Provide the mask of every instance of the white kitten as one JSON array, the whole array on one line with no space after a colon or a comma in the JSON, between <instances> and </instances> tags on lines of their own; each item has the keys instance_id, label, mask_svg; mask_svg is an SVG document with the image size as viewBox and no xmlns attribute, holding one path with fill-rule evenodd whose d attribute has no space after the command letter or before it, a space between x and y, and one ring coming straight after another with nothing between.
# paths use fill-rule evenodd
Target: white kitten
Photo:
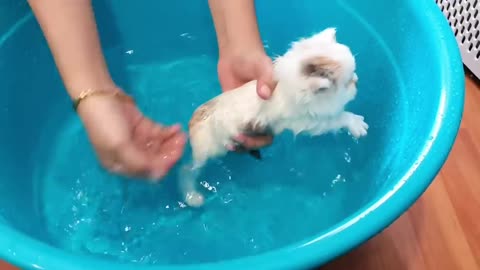
<instances>
[{"instance_id":1,"label":"white kitten","mask_svg":"<svg viewBox=\"0 0 480 270\"><path fill-rule=\"evenodd\" d=\"M256 91L256 81L252 81L232 91L225 92L202 105L194 112L189 124L189 132L193 158L193 165L189 174L184 174L180 179L180 190L187 204L197 207L203 204L203 195L196 190L196 175L209 159L220 157L228 152L226 145L233 144L232 137L244 132L254 132L261 133L269 131L274 135L279 134L286 130L290 130L295 134L304 133L315 136L345 128L356 138L367 135L368 126L364 121L363 117L344 110L345 105L354 99L357 91L356 84L358 79L355 71L356 65L354 57L348 47L336 42L336 30L331 27L310 37L292 43L291 47L284 55L274 59L274 76L278 83L271 99L265 101L258 97Z\"/></svg>"}]
</instances>

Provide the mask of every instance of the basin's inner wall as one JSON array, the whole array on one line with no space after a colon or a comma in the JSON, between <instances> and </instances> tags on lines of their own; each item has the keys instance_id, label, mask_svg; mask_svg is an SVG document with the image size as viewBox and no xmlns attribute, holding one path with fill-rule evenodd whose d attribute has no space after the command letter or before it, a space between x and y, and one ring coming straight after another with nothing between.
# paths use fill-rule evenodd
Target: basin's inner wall
<instances>
[{"instance_id":1,"label":"basin's inner wall","mask_svg":"<svg viewBox=\"0 0 480 270\"><path fill-rule=\"evenodd\" d=\"M340 204L335 219L319 220L317 227L313 226L299 234L292 234L292 239L277 244L284 244L323 232L363 206L373 198L392 186L422 147L436 111L428 103L438 99L438 94L430 90L438 88L437 82L425 80L425 76L435 78L436 74L423 72L436 62L431 54L420 49L432 45L431 41L423 38L424 29L415 27L414 18L405 18L402 1L370 1L373 8L357 1L332 1L327 5L314 0L292 1L271 1L257 2L259 22L268 51L272 56L283 53L291 41L330 26L338 27L337 40L350 46L357 59L358 73L360 77L358 99L348 107L354 112L364 115L370 126L369 135L357 143L331 136L317 140L300 139L301 150L322 168L322 163L330 162L323 153L348 147L348 162L343 169L350 168L345 186L333 202ZM3 166L0 172L0 215L13 226L43 240L59 245L45 233L42 200L37 193L42 187L32 181L49 173L44 171L53 168L47 163L58 155L56 138L65 127L79 124L71 108L45 41L34 18L30 16L12 35L0 38L0 120L2 124L0 160ZM146 75L145 66L162 62L169 63L188 58L208 59L208 66L199 65L199 72L192 72L189 76L215 79L216 44L214 31L206 2L177 1L173 4L150 0L139 5L136 1L125 1L120 4L113 1L95 1L95 8L103 44L111 71L117 83L135 95L140 81L135 73L136 68L142 67L142 73L155 88L141 94L139 105L154 119L168 123L180 120L185 125L194 107L190 103L198 105L220 91L217 85L206 84L211 88L198 89L194 101L188 102L189 93L178 93L172 84L151 83L157 77L155 67ZM335 183L323 176L325 172L309 164L308 173L313 174L312 185L330 186ZM171 93L176 98L159 104L166 107L160 114L155 101L154 91L167 95ZM83 159L93 160L93 152L79 150L76 155L61 158L81 163ZM272 153L281 154L291 138L287 136L279 139ZM69 178L63 182L58 180L59 190L71 188ZM71 204L68 198L59 196L58 204ZM12 8L2 2L0 8ZM316 212L321 211L325 205L320 205ZM254 180L248 184L255 188ZM375 12L383 9L390 12Z\"/></svg>"},{"instance_id":2,"label":"basin's inner wall","mask_svg":"<svg viewBox=\"0 0 480 270\"><path fill-rule=\"evenodd\" d=\"M391 112L384 106L377 112L383 115L381 118L385 119L390 127L394 126L385 142L389 145L387 150L392 157L392 163L388 163L383 176L378 179L376 193L383 194L392 189L400 178L407 177L428 151L431 143L435 138L438 130L438 122L445 116L441 112L451 105L442 96L442 91L451 87L444 82L454 83L449 72L438 68L447 62L444 58L450 57L445 51L445 43L430 32L439 31L439 25L446 21L438 21L432 25L425 24L426 18L422 8L432 3L423 3L416 5L410 5L405 1L400 0L390 1L372 1L368 4L362 1L354 1L340 0L339 3L354 16L359 16L371 26L383 40L384 44L390 50L390 56L396 64L396 70L388 70L393 67L382 66L381 61L376 62L376 70L370 70L377 74L376 82L382 85L369 94L382 96L378 100L384 100L391 99ZM398 88L383 84L384 75L395 72L400 79L401 96L397 95ZM364 43L362 51L368 52L375 49L373 45L369 50L369 43ZM403 118L397 118L389 113L401 113Z\"/></svg>"}]
</instances>

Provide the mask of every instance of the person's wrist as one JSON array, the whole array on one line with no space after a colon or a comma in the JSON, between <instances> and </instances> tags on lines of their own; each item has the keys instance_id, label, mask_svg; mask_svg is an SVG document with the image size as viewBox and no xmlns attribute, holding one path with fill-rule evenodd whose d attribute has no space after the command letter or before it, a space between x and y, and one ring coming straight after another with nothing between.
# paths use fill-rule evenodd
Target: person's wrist
<instances>
[{"instance_id":1,"label":"person's wrist","mask_svg":"<svg viewBox=\"0 0 480 270\"><path fill-rule=\"evenodd\" d=\"M229 42L225 41L219 44L219 54L220 58L228 56L237 55L235 56L255 53L256 54L266 54L262 41L258 35L244 35L238 34L232 37L227 37L228 41Z\"/></svg>"},{"instance_id":2,"label":"person's wrist","mask_svg":"<svg viewBox=\"0 0 480 270\"><path fill-rule=\"evenodd\" d=\"M72 100L76 99L81 93L89 89L100 89L107 90L111 89L112 91L116 89L117 86L109 74L107 70L102 70L102 72L93 73L89 72L83 72L75 76L71 76L71 78L65 78L64 82L66 89L69 95Z\"/></svg>"},{"instance_id":3,"label":"person's wrist","mask_svg":"<svg viewBox=\"0 0 480 270\"><path fill-rule=\"evenodd\" d=\"M82 91L76 96L72 97L72 104L73 108L81 119L84 120L93 116L100 114L105 111L109 108L116 107L128 97L123 90L114 84L104 84L103 87L95 87L87 88Z\"/></svg>"},{"instance_id":4,"label":"person's wrist","mask_svg":"<svg viewBox=\"0 0 480 270\"><path fill-rule=\"evenodd\" d=\"M254 44L241 44L237 45L231 46L221 49L223 50L220 50L220 59L227 58L244 58L250 56L261 56L266 55L266 51L265 51L263 46L259 46Z\"/></svg>"},{"instance_id":5,"label":"person's wrist","mask_svg":"<svg viewBox=\"0 0 480 270\"><path fill-rule=\"evenodd\" d=\"M128 117L128 110L133 109L127 106L123 106L123 101L117 97L112 95L98 95L96 96L92 96L84 100L78 107L76 112L92 143L97 151L101 149L106 150L112 150L120 146L127 139L128 128L129 130L127 115Z\"/></svg>"}]
</instances>

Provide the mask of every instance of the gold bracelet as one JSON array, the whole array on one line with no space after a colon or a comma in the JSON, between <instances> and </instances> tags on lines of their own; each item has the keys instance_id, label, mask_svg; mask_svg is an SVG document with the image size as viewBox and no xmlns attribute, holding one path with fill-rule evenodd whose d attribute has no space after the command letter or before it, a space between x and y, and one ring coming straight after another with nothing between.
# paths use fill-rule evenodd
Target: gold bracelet
<instances>
[{"instance_id":1,"label":"gold bracelet","mask_svg":"<svg viewBox=\"0 0 480 270\"><path fill-rule=\"evenodd\" d=\"M100 89L96 90L92 89L88 89L83 91L82 91L76 99L74 99L73 103L73 107L74 111L77 111L77 109L81 102L87 98L93 96L110 96L114 97L119 98L123 101L127 102L131 102L134 103L134 102L133 98L123 92L119 90L102 90Z\"/></svg>"}]
</instances>

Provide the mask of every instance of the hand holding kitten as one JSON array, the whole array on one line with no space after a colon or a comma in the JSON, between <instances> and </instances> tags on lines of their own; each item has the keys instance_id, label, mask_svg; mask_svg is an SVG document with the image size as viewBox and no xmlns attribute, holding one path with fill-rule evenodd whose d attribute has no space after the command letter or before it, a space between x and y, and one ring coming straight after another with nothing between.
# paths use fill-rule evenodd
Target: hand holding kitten
<instances>
[{"instance_id":1,"label":"hand holding kitten","mask_svg":"<svg viewBox=\"0 0 480 270\"><path fill-rule=\"evenodd\" d=\"M221 56L218 65L218 75L223 92L230 91L241 86L250 81L257 80L256 91L259 97L265 100L269 99L273 93L277 83L273 77L273 65L272 61L263 50L255 50L251 51L246 51L231 53ZM238 136L231 138L239 144L237 145L228 145L228 150L241 152L252 149L258 149L272 144L273 140L273 136L266 134L248 134L238 134Z\"/></svg>"}]
</instances>

